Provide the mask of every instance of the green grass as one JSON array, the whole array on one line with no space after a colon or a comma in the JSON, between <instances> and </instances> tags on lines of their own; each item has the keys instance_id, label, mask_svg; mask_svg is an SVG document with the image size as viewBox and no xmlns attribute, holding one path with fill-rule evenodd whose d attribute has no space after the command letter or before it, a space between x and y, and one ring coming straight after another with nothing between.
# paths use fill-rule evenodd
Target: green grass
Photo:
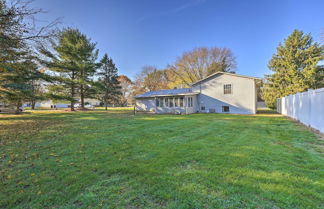
<instances>
[{"instance_id":1,"label":"green grass","mask_svg":"<svg viewBox=\"0 0 324 209\"><path fill-rule=\"evenodd\" d=\"M78 112L74 113L62 111L31 111L21 115L0 115L0 208L218 208L324 208L324 142L307 129L278 115L267 114L254 116L216 114L160 115L140 114L133 116L130 109L111 109L107 112L101 111Z\"/></svg>"}]
</instances>

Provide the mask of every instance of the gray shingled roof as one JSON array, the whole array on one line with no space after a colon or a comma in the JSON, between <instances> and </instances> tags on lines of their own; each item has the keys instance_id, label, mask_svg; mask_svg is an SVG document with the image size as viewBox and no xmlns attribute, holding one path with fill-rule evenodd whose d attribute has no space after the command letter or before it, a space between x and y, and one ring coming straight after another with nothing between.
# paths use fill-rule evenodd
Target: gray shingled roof
<instances>
[{"instance_id":1,"label":"gray shingled roof","mask_svg":"<svg viewBox=\"0 0 324 209\"><path fill-rule=\"evenodd\" d=\"M169 96L176 95L180 95L193 93L191 88L180 88L178 89L170 89L164 90L152 91L144 93L140 95L135 96L135 98L153 97L156 96L166 96L171 95Z\"/></svg>"}]
</instances>

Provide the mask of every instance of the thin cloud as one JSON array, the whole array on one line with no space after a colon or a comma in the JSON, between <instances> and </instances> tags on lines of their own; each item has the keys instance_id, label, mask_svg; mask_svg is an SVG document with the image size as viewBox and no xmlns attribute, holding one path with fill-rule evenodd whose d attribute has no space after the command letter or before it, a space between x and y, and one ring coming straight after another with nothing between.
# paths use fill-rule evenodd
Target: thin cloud
<instances>
[{"instance_id":1,"label":"thin cloud","mask_svg":"<svg viewBox=\"0 0 324 209\"><path fill-rule=\"evenodd\" d=\"M172 12L172 13L176 13L191 7L204 3L206 0L193 0L191 1L190 1L187 3L179 7L174 9Z\"/></svg>"},{"instance_id":2,"label":"thin cloud","mask_svg":"<svg viewBox=\"0 0 324 209\"><path fill-rule=\"evenodd\" d=\"M194 6L196 6L203 3L207 1L208 0L191 0L186 3L175 8L167 11L164 11L152 14L153 15L147 15L140 18L135 22L139 23L148 19L156 17L164 16L170 14L175 14L182 11Z\"/></svg>"}]
</instances>

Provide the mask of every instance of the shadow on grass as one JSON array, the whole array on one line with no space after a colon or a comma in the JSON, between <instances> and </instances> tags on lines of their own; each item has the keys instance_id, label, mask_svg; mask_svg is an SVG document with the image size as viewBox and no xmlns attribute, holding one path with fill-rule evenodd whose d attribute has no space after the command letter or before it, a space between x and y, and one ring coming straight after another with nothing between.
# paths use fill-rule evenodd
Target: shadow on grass
<instances>
[{"instance_id":1,"label":"shadow on grass","mask_svg":"<svg viewBox=\"0 0 324 209\"><path fill-rule=\"evenodd\" d=\"M268 109L258 109L257 112L257 114L272 114L279 115L279 114L276 110Z\"/></svg>"}]
</instances>

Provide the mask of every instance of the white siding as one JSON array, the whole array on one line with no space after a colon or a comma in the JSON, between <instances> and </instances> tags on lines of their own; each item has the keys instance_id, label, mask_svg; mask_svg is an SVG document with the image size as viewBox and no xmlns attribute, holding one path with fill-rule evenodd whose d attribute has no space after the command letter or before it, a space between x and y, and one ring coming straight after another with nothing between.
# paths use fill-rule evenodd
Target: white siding
<instances>
[{"instance_id":1,"label":"white siding","mask_svg":"<svg viewBox=\"0 0 324 209\"><path fill-rule=\"evenodd\" d=\"M154 112L155 110L155 99L153 98L145 98L141 99L136 99L136 110L139 111Z\"/></svg>"},{"instance_id":2,"label":"white siding","mask_svg":"<svg viewBox=\"0 0 324 209\"><path fill-rule=\"evenodd\" d=\"M198 108L200 112L209 112L209 110L214 110L218 113L222 113L222 106L230 106L230 113L245 114L256 114L256 94L255 81L254 79L225 74L218 74L214 76L197 84L195 84L192 88L194 92L201 92L198 96ZM224 94L224 84L232 84L232 94ZM200 110L202 106L205 107L205 111Z\"/></svg>"}]
</instances>

